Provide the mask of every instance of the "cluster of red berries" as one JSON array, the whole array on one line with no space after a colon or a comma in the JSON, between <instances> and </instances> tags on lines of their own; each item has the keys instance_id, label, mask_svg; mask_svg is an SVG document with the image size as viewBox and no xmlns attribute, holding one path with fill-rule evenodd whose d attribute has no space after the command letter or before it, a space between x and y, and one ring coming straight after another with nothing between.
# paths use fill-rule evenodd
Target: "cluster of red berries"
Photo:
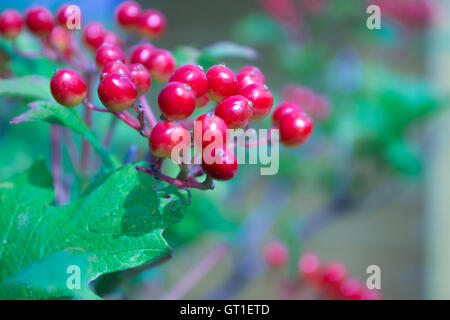
<instances>
[{"instance_id":1,"label":"cluster of red berries","mask_svg":"<svg viewBox=\"0 0 450 320\"><path fill-rule=\"evenodd\" d=\"M223 137L222 148L210 150L210 154L215 160L211 164L204 160L201 166L204 172L211 178L219 180L228 180L233 178L238 170L237 158L227 138L229 129L246 129L250 122L262 120L271 112L273 104L273 96L260 69L254 66L245 66L237 73L222 64L212 66L206 73L201 66L191 65L183 65L176 69L176 62L170 51L156 48L151 43L141 43L132 48L128 56L121 48L123 42L115 33L108 31L98 22L91 22L82 29L82 39L85 45L95 53L95 62L101 77L97 90L99 98L108 111L129 119L133 116L125 111L130 108L145 112L134 105L137 98L146 94L151 89L152 79L161 82L168 82L158 95L158 102L162 121L151 124L151 132L142 129L146 120L140 120L141 133L149 138L149 145L154 156L158 158L170 158L173 150L181 142L191 142L181 137L191 137L187 119L194 113L195 109L205 107L211 100L217 104L214 112L205 113L194 120L202 126L201 148L204 152L218 137ZM67 3L58 9L54 18L51 12L41 6L27 9L23 20L31 32L42 39L44 44L49 44L60 53L68 57L76 50L69 26L73 22L74 6ZM273 126L280 129L280 141L287 146L299 146L307 141L313 129L313 121L298 104L291 102L284 102L275 108L272 118ZM154 38L161 35L166 30L166 20L158 10L143 10L136 2L128 1L120 4L116 10L116 21L123 29ZM54 99L60 104L67 107L74 107L84 102L87 107L99 110L85 99L88 91L88 85L80 74L74 70L65 68L56 71L51 80L50 87ZM0 33L12 39L22 31L22 19L19 13L13 10L7 10L0 15ZM80 66L86 77L92 70L87 63ZM179 136L181 141L173 139L174 134ZM209 141L207 135L213 136ZM69 64L73 61L68 59Z\"/></svg>"},{"instance_id":2,"label":"cluster of red berries","mask_svg":"<svg viewBox=\"0 0 450 320\"><path fill-rule=\"evenodd\" d=\"M329 299L352 300L379 300L381 297L378 291L367 289L362 282L355 278L349 277L346 266L340 262L331 262L323 266L320 261L318 255L311 253L306 253L300 259L298 263L298 268L301 275L313 288ZM284 243L277 241L273 241L264 246L264 257L265 261L270 267L277 268L286 266L289 260L290 255L288 250Z\"/></svg>"}]
</instances>

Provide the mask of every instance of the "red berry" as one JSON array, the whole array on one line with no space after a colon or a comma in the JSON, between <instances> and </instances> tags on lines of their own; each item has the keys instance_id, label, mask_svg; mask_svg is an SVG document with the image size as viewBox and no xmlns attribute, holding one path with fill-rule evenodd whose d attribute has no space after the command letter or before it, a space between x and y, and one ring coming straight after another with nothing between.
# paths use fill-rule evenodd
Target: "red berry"
<instances>
[{"instance_id":1,"label":"red berry","mask_svg":"<svg viewBox=\"0 0 450 320\"><path fill-rule=\"evenodd\" d=\"M52 47L63 54L66 57L71 57L75 52L74 46L74 42L72 34L69 30L65 28L60 26L55 26L51 32L49 40Z\"/></svg>"},{"instance_id":2,"label":"red berry","mask_svg":"<svg viewBox=\"0 0 450 320\"><path fill-rule=\"evenodd\" d=\"M238 94L243 96L250 100L253 104L251 121L255 121L260 120L266 117L270 113L273 103L273 97L270 91L267 86L259 83L255 83L247 86L239 90Z\"/></svg>"},{"instance_id":3,"label":"red berry","mask_svg":"<svg viewBox=\"0 0 450 320\"><path fill-rule=\"evenodd\" d=\"M121 47L123 43L123 40L115 33L111 31L108 31L105 35L104 39L103 44L108 44Z\"/></svg>"},{"instance_id":4,"label":"red berry","mask_svg":"<svg viewBox=\"0 0 450 320\"><path fill-rule=\"evenodd\" d=\"M197 98L196 103L196 108L202 108L208 105L209 101L210 101L208 97L205 95L199 98Z\"/></svg>"},{"instance_id":5,"label":"red berry","mask_svg":"<svg viewBox=\"0 0 450 320\"><path fill-rule=\"evenodd\" d=\"M158 103L161 111L164 115L170 119L177 120L185 119L191 115L194 111L196 102L195 97L190 86L184 83L178 82L169 82L161 91L158 97Z\"/></svg>"},{"instance_id":6,"label":"red berry","mask_svg":"<svg viewBox=\"0 0 450 320\"><path fill-rule=\"evenodd\" d=\"M80 8L72 4L67 3L60 6L56 12L56 22L61 26L67 28L65 29L69 29L69 23L71 23L75 25L76 14L80 13ZM81 21L79 21L80 23L81 25Z\"/></svg>"},{"instance_id":7,"label":"red berry","mask_svg":"<svg viewBox=\"0 0 450 320\"><path fill-rule=\"evenodd\" d=\"M131 107L137 98L137 92L136 88L130 79L123 75L119 74L107 74L100 82L98 89L98 94L101 101L105 107L114 112L119 112Z\"/></svg>"},{"instance_id":8,"label":"red berry","mask_svg":"<svg viewBox=\"0 0 450 320\"><path fill-rule=\"evenodd\" d=\"M23 24L21 16L19 12L15 10L10 9L6 10L0 14L0 33L3 37L12 39L19 35L22 30Z\"/></svg>"},{"instance_id":9,"label":"red berry","mask_svg":"<svg viewBox=\"0 0 450 320\"><path fill-rule=\"evenodd\" d=\"M203 153L203 160L202 167L205 172L206 173L213 178L219 180L229 180L235 177L237 173L238 169L237 159L232 149L228 148L225 146L222 148L215 148L208 154ZM205 156L209 160L207 161L205 160Z\"/></svg>"},{"instance_id":10,"label":"red berry","mask_svg":"<svg viewBox=\"0 0 450 320\"><path fill-rule=\"evenodd\" d=\"M170 52L166 50L162 49L155 49L150 56L146 64L142 63L148 68L153 79L160 82L164 82L167 81L174 70L176 66L175 60Z\"/></svg>"},{"instance_id":11,"label":"red berry","mask_svg":"<svg viewBox=\"0 0 450 320\"><path fill-rule=\"evenodd\" d=\"M87 86L83 78L76 71L69 69L60 69L55 72L51 79L50 88L52 95L57 102L62 105L68 107L73 107L79 105L83 101L86 96L87 92Z\"/></svg>"},{"instance_id":12,"label":"red berry","mask_svg":"<svg viewBox=\"0 0 450 320\"><path fill-rule=\"evenodd\" d=\"M118 5L115 12L116 22L122 27L126 29L135 29L138 25L140 19L141 9L140 5L133 1L125 1Z\"/></svg>"},{"instance_id":13,"label":"red berry","mask_svg":"<svg viewBox=\"0 0 450 320\"><path fill-rule=\"evenodd\" d=\"M275 110L272 115L272 124L277 127L278 127L281 118L284 116L293 112L302 112L303 110L298 104L291 102L286 101L281 103L275 108Z\"/></svg>"},{"instance_id":14,"label":"red berry","mask_svg":"<svg viewBox=\"0 0 450 320\"><path fill-rule=\"evenodd\" d=\"M305 113L300 113L294 112L281 118L279 126L280 139L282 143L286 146L292 147L301 145L305 143L309 138L313 130L314 124L312 118Z\"/></svg>"},{"instance_id":15,"label":"red berry","mask_svg":"<svg viewBox=\"0 0 450 320\"><path fill-rule=\"evenodd\" d=\"M324 270L322 276L322 283L323 289L327 292L332 295L339 295L339 289L344 280L346 280L347 276L347 270L344 264L337 262L331 262Z\"/></svg>"},{"instance_id":16,"label":"red berry","mask_svg":"<svg viewBox=\"0 0 450 320\"><path fill-rule=\"evenodd\" d=\"M349 278L349 279L344 280L341 284L338 291L338 298L348 300L362 300L363 292L363 287L359 280L353 278Z\"/></svg>"},{"instance_id":17,"label":"red berry","mask_svg":"<svg viewBox=\"0 0 450 320\"><path fill-rule=\"evenodd\" d=\"M143 65L148 69L149 69L149 64L148 64L151 55L155 49L156 48L152 45L148 43L142 43L144 44L139 44L134 47L130 55L130 63L134 64L135 63L139 63Z\"/></svg>"},{"instance_id":18,"label":"red berry","mask_svg":"<svg viewBox=\"0 0 450 320\"><path fill-rule=\"evenodd\" d=\"M131 75L131 79L132 81L135 85L139 96L143 95L150 90L152 82L150 74L146 68L141 64L137 63L139 64L133 64L129 66L129 68Z\"/></svg>"},{"instance_id":19,"label":"red berry","mask_svg":"<svg viewBox=\"0 0 450 320\"><path fill-rule=\"evenodd\" d=\"M252 115L252 102L246 98L242 96L238 95L234 95L227 98L221 101L218 105L216 109L215 114L223 119L231 129L243 128L247 125Z\"/></svg>"},{"instance_id":20,"label":"red berry","mask_svg":"<svg viewBox=\"0 0 450 320\"><path fill-rule=\"evenodd\" d=\"M286 246L282 243L277 241L273 241L266 245L264 249L264 257L267 264L272 267L280 267L285 266L289 259L289 252Z\"/></svg>"},{"instance_id":21,"label":"red berry","mask_svg":"<svg viewBox=\"0 0 450 320\"><path fill-rule=\"evenodd\" d=\"M208 97L214 101L219 102L225 98L236 94L237 90L237 80L235 75L233 71L224 65L216 65L211 67L208 71L206 75L208 80Z\"/></svg>"},{"instance_id":22,"label":"red berry","mask_svg":"<svg viewBox=\"0 0 450 320\"><path fill-rule=\"evenodd\" d=\"M265 82L265 78L263 74L260 70L260 69L254 66L246 66L239 70L237 74L238 89L241 89L250 84L257 83L264 84Z\"/></svg>"},{"instance_id":23,"label":"red berry","mask_svg":"<svg viewBox=\"0 0 450 320\"><path fill-rule=\"evenodd\" d=\"M192 89L196 97L199 98L206 94L208 87L208 81L205 74L203 70L200 66L193 65L187 64L189 65L184 65L176 69L168 81L176 81L189 84Z\"/></svg>"},{"instance_id":24,"label":"red berry","mask_svg":"<svg viewBox=\"0 0 450 320\"><path fill-rule=\"evenodd\" d=\"M203 149L210 144L215 141L216 137L220 137L220 142L221 146L225 146L227 141L228 127L224 120L210 112L197 117L194 127L194 139L198 146ZM195 129L201 125L201 135L200 140L196 135L198 134ZM201 141L201 144L197 143Z\"/></svg>"},{"instance_id":25,"label":"red berry","mask_svg":"<svg viewBox=\"0 0 450 320\"><path fill-rule=\"evenodd\" d=\"M116 73L121 74L129 78L131 78L131 74L129 68L122 61L118 60L116 61L112 61L107 63L103 69L101 75L100 79L103 79L107 74L111 74Z\"/></svg>"},{"instance_id":26,"label":"red berry","mask_svg":"<svg viewBox=\"0 0 450 320\"><path fill-rule=\"evenodd\" d=\"M166 18L162 13L157 10L153 9L149 9L141 13L139 21L139 30L142 35L147 36L152 38L156 38L160 36L165 32L166 28Z\"/></svg>"},{"instance_id":27,"label":"red berry","mask_svg":"<svg viewBox=\"0 0 450 320\"><path fill-rule=\"evenodd\" d=\"M98 22L91 22L83 29L82 38L85 43L90 49L95 50L101 46L103 44L105 37L106 32L102 24Z\"/></svg>"},{"instance_id":28,"label":"red berry","mask_svg":"<svg viewBox=\"0 0 450 320\"><path fill-rule=\"evenodd\" d=\"M34 34L40 37L45 37L49 35L54 26L54 20L52 15L50 11L43 7L38 6L27 9L25 15L25 22L29 30Z\"/></svg>"},{"instance_id":29,"label":"red berry","mask_svg":"<svg viewBox=\"0 0 450 320\"><path fill-rule=\"evenodd\" d=\"M300 258L298 266L299 270L302 275L307 281L315 286L319 285L320 277L320 262L319 258L316 254L312 253L306 253Z\"/></svg>"},{"instance_id":30,"label":"red berry","mask_svg":"<svg viewBox=\"0 0 450 320\"><path fill-rule=\"evenodd\" d=\"M95 60L98 68L101 70L110 62L115 61L120 61L125 64L125 56L123 52L120 48L120 47L107 44L104 44L97 49L95 57Z\"/></svg>"},{"instance_id":31,"label":"red berry","mask_svg":"<svg viewBox=\"0 0 450 320\"><path fill-rule=\"evenodd\" d=\"M183 146L188 147L190 143L190 133L182 123L175 121L166 120L160 122L152 129L149 140L149 145L152 152L155 156L163 158L171 158L172 149L181 142ZM172 137L176 138L176 135L180 137L178 141Z\"/></svg>"}]
</instances>

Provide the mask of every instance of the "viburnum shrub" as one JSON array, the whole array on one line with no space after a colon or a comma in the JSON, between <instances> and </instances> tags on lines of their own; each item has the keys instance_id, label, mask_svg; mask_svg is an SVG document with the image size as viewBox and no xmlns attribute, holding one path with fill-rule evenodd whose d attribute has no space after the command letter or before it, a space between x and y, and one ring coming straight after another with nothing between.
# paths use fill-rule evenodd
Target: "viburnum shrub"
<instances>
[{"instance_id":1,"label":"viburnum shrub","mask_svg":"<svg viewBox=\"0 0 450 320\"><path fill-rule=\"evenodd\" d=\"M283 102L274 107L274 98L267 84L271 81L258 67L251 65L244 66L236 72L222 63L220 53L211 64L199 51L188 62L167 49L159 48L149 41L164 35L168 23L162 13L154 9L145 9L135 2L127 1L119 5L115 12L116 24L121 27L126 39L107 29L100 22L83 23L79 38L69 26L76 8L69 4L63 4L54 14L44 7L30 7L22 17L16 10L7 10L0 14L0 35L12 40L12 49L24 58L46 57L59 66L46 86L40 86L44 81L35 77L20 79L10 79L12 87L16 82L36 87L40 90L21 91L16 95L35 101L30 104L31 110L13 119L11 123L41 120L51 124L52 159L52 172L57 204L68 203L69 192L63 181L62 162L59 153L64 138L73 163L86 179L98 163L90 155L91 147L100 155L102 167L90 190L72 204L56 207L48 206L52 193L37 194L30 206L16 208L37 215L48 212L48 218L35 218L46 222L61 233L50 239L45 254L39 249L22 252L26 261L33 262L69 248L80 248L83 253L107 257L97 263L89 275L94 278L101 274L138 266L161 257L169 249L160 232L167 224L180 219L180 211L189 197L188 188L204 190L214 189L214 180L230 180L237 176L239 165L235 150L235 142L228 139L230 129L248 130L257 121L267 118L272 111L273 130L279 130L281 143L289 147L302 146L309 138L313 130L313 121L303 107L291 102ZM112 115L115 121L121 121L148 141L149 155L144 162L120 166L116 158L106 150L111 141L115 122L114 121L101 144L91 129L96 126L92 112ZM200 157L200 162L178 163L173 159L174 151L197 147L210 158ZM33 35L41 47L40 51L28 51L21 48L16 38L25 32L23 26ZM266 253L273 265L282 265L288 257L275 246ZM163 173L163 163L168 159L174 160L180 168L176 177ZM83 137L80 160L68 133L69 129ZM132 220L143 212L151 212L155 219L140 225ZM14 180L10 185L18 192L32 187ZM278 143L269 133L265 141L256 141L255 145L247 142L244 147L250 148L263 142ZM29 174L45 174L43 163L37 163ZM150 94L157 99L159 109L152 108L147 99ZM59 227L59 223L75 218L77 226L70 230L71 224ZM3 274L0 270L0 280L20 270L14 268ZM125 254L113 251L114 246L131 248ZM238 45L222 44L217 45L240 52ZM77 105L84 110L84 122L76 109ZM151 85L155 80L163 87L158 91ZM99 245L105 242L111 246L111 252ZM52 180L43 175L41 186ZM149 250L142 244L148 242L155 247ZM114 235L122 233L127 236L126 241ZM37 246L43 243L28 240ZM205 68L198 64L205 61ZM104 197L113 194L113 199ZM143 239L134 239L139 234ZM199 155L193 154L192 161ZM97 99L102 105L96 105Z\"/></svg>"}]
</instances>

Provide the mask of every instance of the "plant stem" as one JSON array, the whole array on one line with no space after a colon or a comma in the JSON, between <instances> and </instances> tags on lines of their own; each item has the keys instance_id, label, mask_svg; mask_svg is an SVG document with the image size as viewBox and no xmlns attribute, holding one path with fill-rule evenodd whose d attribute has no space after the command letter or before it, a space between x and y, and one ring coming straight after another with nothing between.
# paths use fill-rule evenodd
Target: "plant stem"
<instances>
[{"instance_id":1,"label":"plant stem","mask_svg":"<svg viewBox=\"0 0 450 320\"><path fill-rule=\"evenodd\" d=\"M85 171L89 168L90 152L90 145L88 141L84 139L83 138L82 145L82 153L81 168L84 172ZM93 73L87 73L87 100L91 100L93 80ZM85 122L88 128L91 128L92 124L92 111L89 107L85 107L84 110L84 116Z\"/></svg>"},{"instance_id":2,"label":"plant stem","mask_svg":"<svg viewBox=\"0 0 450 320\"><path fill-rule=\"evenodd\" d=\"M206 254L193 268L188 271L174 287L168 293L163 296L163 299L168 300L178 300L184 298L187 293L212 269L231 251L230 245L226 243L219 243L210 250Z\"/></svg>"},{"instance_id":3,"label":"plant stem","mask_svg":"<svg viewBox=\"0 0 450 320\"><path fill-rule=\"evenodd\" d=\"M60 131L64 141L64 144L69 154L69 156L73 165L76 170L80 170L80 161L78 153L76 149L75 144L69 132L66 128L61 128L61 130Z\"/></svg>"},{"instance_id":4,"label":"plant stem","mask_svg":"<svg viewBox=\"0 0 450 320\"><path fill-rule=\"evenodd\" d=\"M117 117L112 117L111 120L108 130L103 141L103 146L106 148L108 148L111 144L114 132L117 125L118 119Z\"/></svg>"},{"instance_id":5,"label":"plant stem","mask_svg":"<svg viewBox=\"0 0 450 320\"><path fill-rule=\"evenodd\" d=\"M60 131L58 125L51 125L51 165L52 175L54 184L55 194L55 203L58 205L66 202L67 201L62 180L62 167L61 148Z\"/></svg>"},{"instance_id":6,"label":"plant stem","mask_svg":"<svg viewBox=\"0 0 450 320\"><path fill-rule=\"evenodd\" d=\"M141 104L144 111L145 116L147 119L152 129L155 125L156 125L158 121L157 121L155 116L151 108L145 95L141 95L139 99L140 104Z\"/></svg>"}]
</instances>

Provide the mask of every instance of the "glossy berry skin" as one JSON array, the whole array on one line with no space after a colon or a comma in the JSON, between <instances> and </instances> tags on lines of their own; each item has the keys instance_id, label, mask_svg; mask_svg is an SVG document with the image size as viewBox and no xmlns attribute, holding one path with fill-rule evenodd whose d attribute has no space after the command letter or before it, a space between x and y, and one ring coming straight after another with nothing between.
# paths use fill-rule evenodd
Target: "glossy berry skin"
<instances>
[{"instance_id":1,"label":"glossy berry skin","mask_svg":"<svg viewBox=\"0 0 450 320\"><path fill-rule=\"evenodd\" d=\"M216 137L220 137L222 138L220 142L222 146L225 146L227 141L228 127L224 120L210 112L198 117L194 125L194 139L196 144L203 149L207 146L215 141ZM196 128L198 128L201 124L201 137L195 136L200 132L197 132Z\"/></svg>"},{"instance_id":2,"label":"glossy berry skin","mask_svg":"<svg viewBox=\"0 0 450 320\"><path fill-rule=\"evenodd\" d=\"M208 80L208 97L214 101L219 102L225 98L237 94L237 81L236 76L233 71L224 65L216 65L211 67L208 71L206 75Z\"/></svg>"},{"instance_id":3,"label":"glossy berry skin","mask_svg":"<svg viewBox=\"0 0 450 320\"><path fill-rule=\"evenodd\" d=\"M0 14L0 36L7 38L12 39L16 37L21 33L23 26L22 18L19 12L15 10L9 9Z\"/></svg>"},{"instance_id":4,"label":"glossy berry skin","mask_svg":"<svg viewBox=\"0 0 450 320\"><path fill-rule=\"evenodd\" d=\"M156 38L161 36L165 32L167 23L165 17L162 13L154 9L150 9L143 12L140 16L138 28L140 33L145 36L152 38Z\"/></svg>"},{"instance_id":5,"label":"glossy berry skin","mask_svg":"<svg viewBox=\"0 0 450 320\"><path fill-rule=\"evenodd\" d=\"M292 102L286 101L284 101L277 106L274 111L271 118L272 122L272 124L276 127L280 126L279 125L280 119L284 116L293 112L303 112L302 108L297 104Z\"/></svg>"},{"instance_id":6,"label":"glossy berry skin","mask_svg":"<svg viewBox=\"0 0 450 320\"><path fill-rule=\"evenodd\" d=\"M252 115L252 102L246 98L242 96L238 95L234 95L227 98L221 101L218 105L215 111L215 114L223 119L227 123L228 127L232 129L243 128L247 125Z\"/></svg>"},{"instance_id":7,"label":"glossy berry skin","mask_svg":"<svg viewBox=\"0 0 450 320\"><path fill-rule=\"evenodd\" d=\"M196 103L196 108L202 108L208 105L210 101L210 99L205 95L199 98L197 98Z\"/></svg>"},{"instance_id":8,"label":"glossy berry skin","mask_svg":"<svg viewBox=\"0 0 450 320\"><path fill-rule=\"evenodd\" d=\"M184 83L178 82L169 82L161 91L158 97L158 102L161 112L168 118L174 120L180 120L185 119L191 115L194 111L196 102L195 97L190 86Z\"/></svg>"},{"instance_id":9,"label":"glossy berry skin","mask_svg":"<svg viewBox=\"0 0 450 320\"><path fill-rule=\"evenodd\" d=\"M131 74L129 69L126 64L125 65L122 61L118 60L119 61L112 61L106 64L101 73L100 79L102 79L108 74L116 73L121 74L129 78L131 78Z\"/></svg>"},{"instance_id":10,"label":"glossy berry skin","mask_svg":"<svg viewBox=\"0 0 450 320\"><path fill-rule=\"evenodd\" d=\"M299 146L305 143L309 138L313 130L314 125L312 118L305 113L300 113L294 112L281 118L279 126L279 130L280 138L281 142L286 146L291 147Z\"/></svg>"},{"instance_id":11,"label":"glossy berry skin","mask_svg":"<svg viewBox=\"0 0 450 320\"><path fill-rule=\"evenodd\" d=\"M208 81L206 75L201 67L194 65L188 64L180 67L176 69L169 79L169 81L176 81L188 84L192 89L197 99L205 95L208 89Z\"/></svg>"},{"instance_id":12,"label":"glossy berry skin","mask_svg":"<svg viewBox=\"0 0 450 320\"><path fill-rule=\"evenodd\" d=\"M191 140L187 138L190 137L190 133L182 123L175 121L166 120L160 122L152 129L149 140L149 145L152 152L155 156L163 158L171 158L171 153L174 147L181 142L185 146L189 146ZM176 135L180 137L178 141L175 139L171 139ZM182 137L187 137L185 139Z\"/></svg>"},{"instance_id":13,"label":"glossy berry skin","mask_svg":"<svg viewBox=\"0 0 450 320\"><path fill-rule=\"evenodd\" d=\"M109 31L107 32L106 33L104 39L103 44L108 44L116 46L120 46L119 47L123 45L123 41L116 33Z\"/></svg>"},{"instance_id":14,"label":"glossy berry skin","mask_svg":"<svg viewBox=\"0 0 450 320\"><path fill-rule=\"evenodd\" d=\"M82 34L82 38L87 47L93 50L96 50L103 44L105 37L106 32L102 24L98 22L91 22L84 28Z\"/></svg>"},{"instance_id":15,"label":"glossy berry skin","mask_svg":"<svg viewBox=\"0 0 450 320\"><path fill-rule=\"evenodd\" d=\"M61 26L67 29L68 29L68 22L69 18L73 17L73 16L76 12L72 4L67 3L60 6L56 12L56 22Z\"/></svg>"},{"instance_id":16,"label":"glossy berry skin","mask_svg":"<svg viewBox=\"0 0 450 320\"><path fill-rule=\"evenodd\" d=\"M37 36L41 37L45 37L49 35L52 30L54 26L54 20L52 15L50 11L43 7L38 6L27 9L25 13L25 22L28 28L31 32Z\"/></svg>"},{"instance_id":17,"label":"glossy berry skin","mask_svg":"<svg viewBox=\"0 0 450 320\"><path fill-rule=\"evenodd\" d=\"M150 73L148 71L143 65L138 63L139 64L133 64L129 66L130 76L130 78L136 87L139 96L143 95L150 90L152 82Z\"/></svg>"},{"instance_id":18,"label":"glossy berry skin","mask_svg":"<svg viewBox=\"0 0 450 320\"><path fill-rule=\"evenodd\" d=\"M213 158L209 165L205 160L205 153L203 154L203 158L202 168L208 175L217 180L225 181L233 179L236 175L238 171L238 167L236 155L235 155L233 150L224 146L224 147L220 149L216 149L212 150L211 155ZM216 157L216 152L219 161L215 161Z\"/></svg>"},{"instance_id":19,"label":"glossy berry skin","mask_svg":"<svg viewBox=\"0 0 450 320\"><path fill-rule=\"evenodd\" d=\"M162 49L155 49L150 56L146 64L144 64L148 69L153 79L160 82L166 82L175 69L176 65L176 61L170 52L166 50Z\"/></svg>"},{"instance_id":20,"label":"glossy berry skin","mask_svg":"<svg viewBox=\"0 0 450 320\"><path fill-rule=\"evenodd\" d=\"M154 46L148 43L143 43L135 46L132 50L130 56L130 63L132 64L139 63L143 65L148 69L149 69L149 63L150 57L153 52L156 48Z\"/></svg>"},{"instance_id":21,"label":"glossy berry skin","mask_svg":"<svg viewBox=\"0 0 450 320\"><path fill-rule=\"evenodd\" d=\"M122 28L131 30L136 29L139 23L141 12L141 8L139 4L133 1L127 1L120 3L116 9L115 13L115 17L117 22Z\"/></svg>"},{"instance_id":22,"label":"glossy berry skin","mask_svg":"<svg viewBox=\"0 0 450 320\"><path fill-rule=\"evenodd\" d=\"M257 121L262 119L266 117L270 112L272 108L273 104L273 97L268 87L262 84L258 83L254 83L247 86L239 90L238 94L243 96L250 100L253 104L251 121Z\"/></svg>"},{"instance_id":23,"label":"glossy berry skin","mask_svg":"<svg viewBox=\"0 0 450 320\"><path fill-rule=\"evenodd\" d=\"M300 259L298 265L299 270L301 274L308 282L314 286L318 286L320 283L321 274L320 259L316 254L312 253L305 253Z\"/></svg>"},{"instance_id":24,"label":"glossy berry skin","mask_svg":"<svg viewBox=\"0 0 450 320\"><path fill-rule=\"evenodd\" d=\"M283 243L277 241L273 241L271 242L265 246L264 251L264 259L267 264L271 267L277 268L282 267L286 265L289 259L289 252L287 248Z\"/></svg>"},{"instance_id":25,"label":"glossy berry skin","mask_svg":"<svg viewBox=\"0 0 450 320\"><path fill-rule=\"evenodd\" d=\"M97 67L101 70L110 62L116 61L120 61L125 64L125 56L123 52L120 48L120 47L107 44L104 44L98 48L96 52L95 59Z\"/></svg>"},{"instance_id":26,"label":"glossy berry skin","mask_svg":"<svg viewBox=\"0 0 450 320\"><path fill-rule=\"evenodd\" d=\"M254 66L246 66L239 70L237 74L238 90L239 88L239 90L250 84L257 83L264 84L265 82L265 78L263 74L260 70L260 69Z\"/></svg>"},{"instance_id":27,"label":"glossy berry skin","mask_svg":"<svg viewBox=\"0 0 450 320\"><path fill-rule=\"evenodd\" d=\"M69 69L60 69L55 72L51 79L50 88L52 95L57 102L62 105L66 107L74 107L78 105L83 101L86 96L87 92L87 86L83 78L76 71Z\"/></svg>"},{"instance_id":28,"label":"glossy berry skin","mask_svg":"<svg viewBox=\"0 0 450 320\"><path fill-rule=\"evenodd\" d=\"M137 92L136 88L130 79L123 75L119 74L107 74L100 82L98 89L98 95L101 101L105 107L114 112L119 112L131 107L137 98Z\"/></svg>"}]
</instances>

